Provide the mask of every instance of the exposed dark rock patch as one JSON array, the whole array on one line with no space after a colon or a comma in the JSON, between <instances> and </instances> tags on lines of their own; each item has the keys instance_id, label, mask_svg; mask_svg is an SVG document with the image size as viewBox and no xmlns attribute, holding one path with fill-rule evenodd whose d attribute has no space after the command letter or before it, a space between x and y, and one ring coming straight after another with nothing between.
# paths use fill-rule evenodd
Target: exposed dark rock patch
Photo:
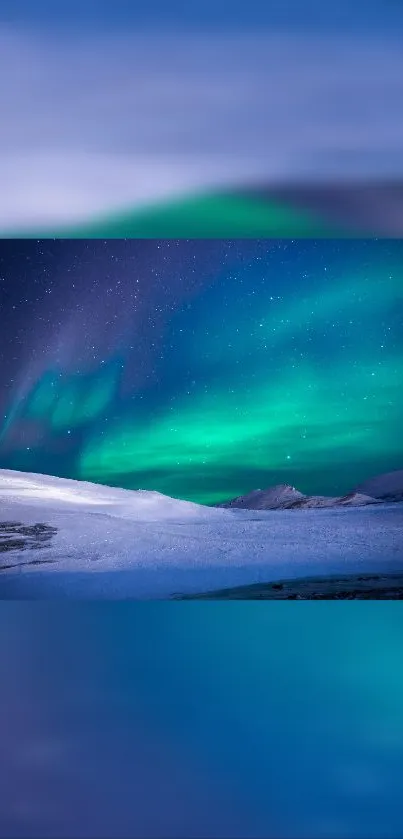
<instances>
[{"instance_id":1,"label":"exposed dark rock patch","mask_svg":"<svg viewBox=\"0 0 403 839\"><path fill-rule=\"evenodd\" d=\"M27 525L20 522L10 521L0 523L0 554L19 551L29 551L41 549L49 547L52 539L57 532L57 528L43 523L36 523L32 525ZM1 563L0 570L5 570L22 565L36 565L44 563L50 563L54 561L48 558L34 557L24 561Z\"/></svg>"}]
</instances>

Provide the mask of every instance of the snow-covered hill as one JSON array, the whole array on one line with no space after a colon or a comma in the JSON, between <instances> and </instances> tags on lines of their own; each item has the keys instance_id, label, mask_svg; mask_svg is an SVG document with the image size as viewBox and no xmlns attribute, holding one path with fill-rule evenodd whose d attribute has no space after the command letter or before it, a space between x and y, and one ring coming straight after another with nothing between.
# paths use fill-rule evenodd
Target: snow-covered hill
<instances>
[{"instance_id":1,"label":"snow-covered hill","mask_svg":"<svg viewBox=\"0 0 403 839\"><path fill-rule=\"evenodd\" d=\"M347 506L362 506L377 503L375 499L361 492L352 492L342 497L310 496L305 495L290 485L280 484L265 490L256 490L246 495L240 496L218 506L222 508L269 510L302 509Z\"/></svg>"},{"instance_id":2,"label":"snow-covered hill","mask_svg":"<svg viewBox=\"0 0 403 839\"><path fill-rule=\"evenodd\" d=\"M355 491L359 493L364 493L375 498L384 500L403 501L403 470L397 470L392 472L383 474L372 478L362 483Z\"/></svg>"},{"instance_id":3,"label":"snow-covered hill","mask_svg":"<svg viewBox=\"0 0 403 839\"><path fill-rule=\"evenodd\" d=\"M350 506L354 498L345 499L344 505L327 509L239 510L210 508L170 498L158 493L125 490L51 477L0 470L0 598L163 598L181 594L199 593L223 588L324 574L403 571L403 505L378 503L367 506ZM299 503L301 493L280 491L278 497Z\"/></svg>"},{"instance_id":4,"label":"snow-covered hill","mask_svg":"<svg viewBox=\"0 0 403 839\"><path fill-rule=\"evenodd\" d=\"M0 470L0 500L4 506L5 502L42 507L46 504L47 509L86 511L91 512L97 511L117 517L146 521L158 521L175 518L180 519L210 516L210 508L190 502L175 499L157 492L139 490L133 491L80 481L38 474L26 473L8 470Z\"/></svg>"}]
</instances>

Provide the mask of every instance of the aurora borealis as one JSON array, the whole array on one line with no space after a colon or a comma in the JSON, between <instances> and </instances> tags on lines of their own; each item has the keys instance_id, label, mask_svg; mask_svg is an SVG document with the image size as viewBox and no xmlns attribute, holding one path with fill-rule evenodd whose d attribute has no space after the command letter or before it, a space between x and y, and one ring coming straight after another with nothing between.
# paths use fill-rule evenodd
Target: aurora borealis
<instances>
[{"instance_id":1,"label":"aurora borealis","mask_svg":"<svg viewBox=\"0 0 403 839\"><path fill-rule=\"evenodd\" d=\"M403 242L382 240L209 240L11 241L0 242L0 352L1 404L0 467L42 472L132 488L150 489L209 504L284 480L307 492L341 493L373 474L403 467Z\"/></svg>"}]
</instances>

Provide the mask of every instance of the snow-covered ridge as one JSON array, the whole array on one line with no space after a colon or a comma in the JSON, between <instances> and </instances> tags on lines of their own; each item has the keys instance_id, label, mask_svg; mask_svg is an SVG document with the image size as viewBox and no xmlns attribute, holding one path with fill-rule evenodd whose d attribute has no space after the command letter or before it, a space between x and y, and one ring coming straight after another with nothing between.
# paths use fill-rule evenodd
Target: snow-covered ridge
<instances>
[{"instance_id":1,"label":"snow-covered ridge","mask_svg":"<svg viewBox=\"0 0 403 839\"><path fill-rule=\"evenodd\" d=\"M248 494L238 497L219 505L224 508L265 510L286 509L298 509L349 506L363 506L380 503L382 501L403 501L403 471L396 471L370 480L343 496L336 497L316 495L311 496L305 495L291 485L285 484L280 484L265 490L255 490Z\"/></svg>"}]
</instances>

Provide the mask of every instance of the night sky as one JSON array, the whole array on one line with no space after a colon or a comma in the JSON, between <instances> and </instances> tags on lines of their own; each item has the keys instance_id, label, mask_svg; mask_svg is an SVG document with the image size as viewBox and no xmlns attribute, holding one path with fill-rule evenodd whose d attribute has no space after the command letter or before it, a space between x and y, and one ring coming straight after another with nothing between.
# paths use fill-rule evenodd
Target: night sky
<instances>
[{"instance_id":1,"label":"night sky","mask_svg":"<svg viewBox=\"0 0 403 839\"><path fill-rule=\"evenodd\" d=\"M96 241L14 241L0 242L0 466L76 478L131 488L153 489L173 496L212 504L255 489L286 481L306 492L343 493L370 475L403 467L403 241L138 240Z\"/></svg>"}]
</instances>

